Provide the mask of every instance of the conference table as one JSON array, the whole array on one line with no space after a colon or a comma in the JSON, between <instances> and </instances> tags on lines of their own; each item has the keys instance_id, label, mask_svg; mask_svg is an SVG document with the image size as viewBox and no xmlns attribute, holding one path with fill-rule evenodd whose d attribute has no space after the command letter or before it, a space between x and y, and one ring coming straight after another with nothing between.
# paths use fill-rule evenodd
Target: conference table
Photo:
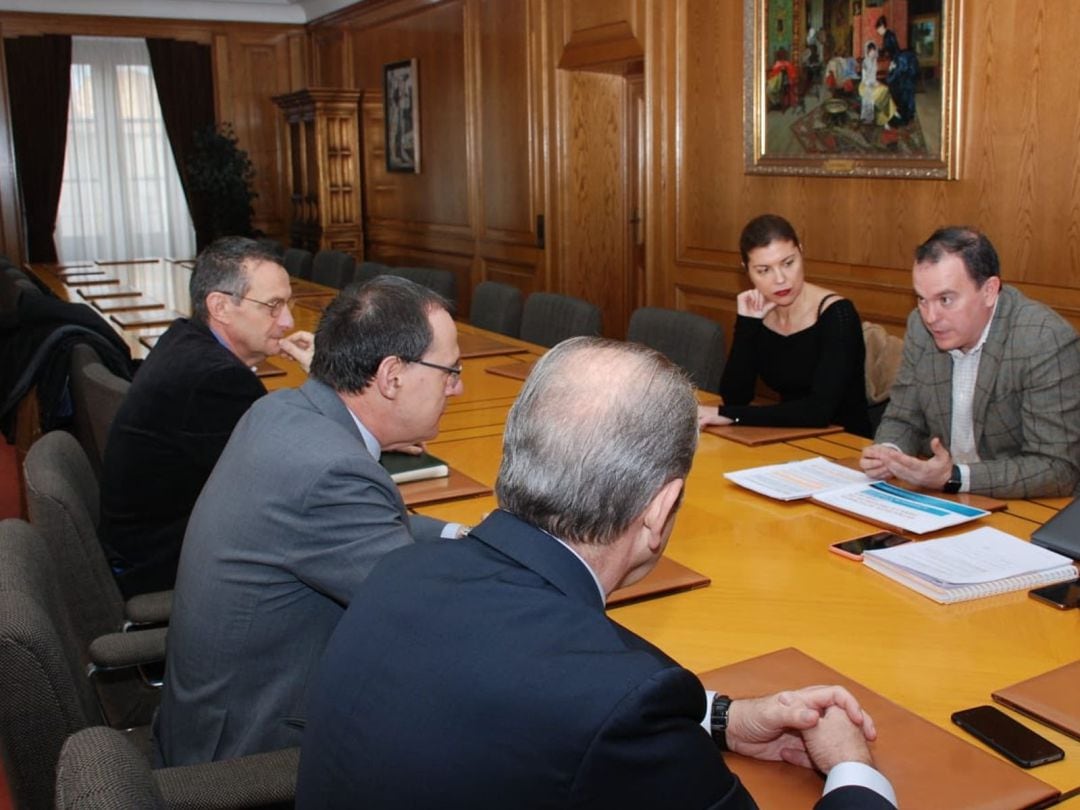
<instances>
[{"instance_id":1,"label":"conference table","mask_svg":"<svg viewBox=\"0 0 1080 810\"><path fill-rule=\"evenodd\" d=\"M701 672L783 648L795 647L955 735L980 746L949 721L953 711L990 702L991 691L1080 659L1080 610L1060 611L1033 601L1022 591L951 605L940 605L857 563L829 552L829 544L877 530L865 522L806 501L778 502L739 487L724 478L724 472L820 456L839 460L856 456L868 440L844 432L753 447L703 433L666 556L710 577L711 586L612 608L611 617L666 651L687 668ZM522 382L487 372L491 366L539 358L545 349L499 335L489 336L508 345L507 353L463 359L464 394L449 401L430 451L467 475L493 487L498 470L504 421ZM145 284L172 307L185 312L187 263L157 260L140 264L107 266L126 283ZM1064 760L1037 768L1030 773L1064 793L1062 807L1080 808L1080 742L1026 719L1026 723L1066 751ZM979 521L1025 539L1071 499L1008 500L1007 508ZM425 505L417 512L472 525L497 506L493 494ZM299 328L314 329L322 308L336 292L295 279L293 312ZM265 379L268 387L296 385L305 375L292 361L275 357L271 362L286 373ZM77 291L57 278L55 267L35 265L28 268L66 298L79 301ZM127 335L137 355L147 353L136 334ZM461 323L458 334L484 336L483 331ZM702 393L702 402L717 401Z\"/></svg>"}]
</instances>

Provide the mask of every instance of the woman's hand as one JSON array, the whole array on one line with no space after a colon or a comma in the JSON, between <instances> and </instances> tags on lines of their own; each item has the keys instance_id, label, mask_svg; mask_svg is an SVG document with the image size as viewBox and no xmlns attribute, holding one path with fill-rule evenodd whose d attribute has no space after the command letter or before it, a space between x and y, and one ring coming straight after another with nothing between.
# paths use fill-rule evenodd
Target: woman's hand
<instances>
[{"instance_id":1,"label":"woman's hand","mask_svg":"<svg viewBox=\"0 0 1080 810\"><path fill-rule=\"evenodd\" d=\"M741 316L762 319L778 305L774 302L767 301L764 295L756 289L749 289L737 295L737 314Z\"/></svg>"}]
</instances>

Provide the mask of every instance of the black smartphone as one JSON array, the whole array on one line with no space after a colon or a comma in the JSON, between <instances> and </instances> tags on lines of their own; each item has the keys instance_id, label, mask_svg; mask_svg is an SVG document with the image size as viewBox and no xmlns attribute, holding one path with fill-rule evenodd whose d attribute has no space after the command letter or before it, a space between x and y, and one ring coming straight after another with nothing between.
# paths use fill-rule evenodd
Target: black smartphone
<instances>
[{"instance_id":1,"label":"black smartphone","mask_svg":"<svg viewBox=\"0 0 1080 810\"><path fill-rule=\"evenodd\" d=\"M831 545L830 550L847 558L861 561L863 553L868 550L876 550L895 546L909 542L909 538L887 531L877 533L837 543Z\"/></svg>"},{"instance_id":2,"label":"black smartphone","mask_svg":"<svg viewBox=\"0 0 1080 810\"><path fill-rule=\"evenodd\" d=\"M951 717L952 721L993 749L1025 769L1060 760L1065 756L1063 750L995 707L987 704L953 713Z\"/></svg>"},{"instance_id":3,"label":"black smartphone","mask_svg":"<svg viewBox=\"0 0 1080 810\"><path fill-rule=\"evenodd\" d=\"M1080 581L1058 583L1042 587L1029 591L1030 597L1063 610L1077 608L1080 604Z\"/></svg>"}]
</instances>

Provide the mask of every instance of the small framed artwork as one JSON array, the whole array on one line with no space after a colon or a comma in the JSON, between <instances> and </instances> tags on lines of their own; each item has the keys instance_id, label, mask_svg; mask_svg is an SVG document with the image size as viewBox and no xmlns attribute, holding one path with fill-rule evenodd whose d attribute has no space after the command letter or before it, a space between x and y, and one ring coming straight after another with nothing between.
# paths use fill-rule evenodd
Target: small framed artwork
<instances>
[{"instance_id":1,"label":"small framed artwork","mask_svg":"<svg viewBox=\"0 0 1080 810\"><path fill-rule=\"evenodd\" d=\"M919 60L920 65L927 66L937 66L940 62L940 20L938 14L922 14L913 16L911 24L912 36L912 46Z\"/></svg>"},{"instance_id":2,"label":"small framed artwork","mask_svg":"<svg viewBox=\"0 0 1080 810\"><path fill-rule=\"evenodd\" d=\"M744 0L744 153L746 173L930 179L955 179L959 138L958 86L961 69L957 0L925 0L919 4L920 13L908 16L908 0Z\"/></svg>"},{"instance_id":3,"label":"small framed artwork","mask_svg":"<svg viewBox=\"0 0 1080 810\"><path fill-rule=\"evenodd\" d=\"M418 64L416 59L409 59L384 65L384 104L386 169L393 172L420 173L420 131L418 85Z\"/></svg>"}]
</instances>

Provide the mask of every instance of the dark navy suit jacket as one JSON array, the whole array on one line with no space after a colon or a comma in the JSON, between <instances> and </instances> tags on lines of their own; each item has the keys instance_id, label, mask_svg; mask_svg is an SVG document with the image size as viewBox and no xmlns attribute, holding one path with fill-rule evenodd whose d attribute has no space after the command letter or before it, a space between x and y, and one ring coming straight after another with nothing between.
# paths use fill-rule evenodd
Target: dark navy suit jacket
<instances>
[{"instance_id":1,"label":"dark navy suit jacket","mask_svg":"<svg viewBox=\"0 0 1080 810\"><path fill-rule=\"evenodd\" d=\"M709 735L700 726L707 698L698 679L652 645L607 618L599 589L584 564L556 540L503 511L496 511L465 540L408 547L386 556L359 589L330 641L310 695L308 726L303 739L297 803L298 808L550 808L754 808L750 795L724 763ZM892 805L863 788L837 790L818 804L822 808L888 808Z\"/></svg>"}]
</instances>

